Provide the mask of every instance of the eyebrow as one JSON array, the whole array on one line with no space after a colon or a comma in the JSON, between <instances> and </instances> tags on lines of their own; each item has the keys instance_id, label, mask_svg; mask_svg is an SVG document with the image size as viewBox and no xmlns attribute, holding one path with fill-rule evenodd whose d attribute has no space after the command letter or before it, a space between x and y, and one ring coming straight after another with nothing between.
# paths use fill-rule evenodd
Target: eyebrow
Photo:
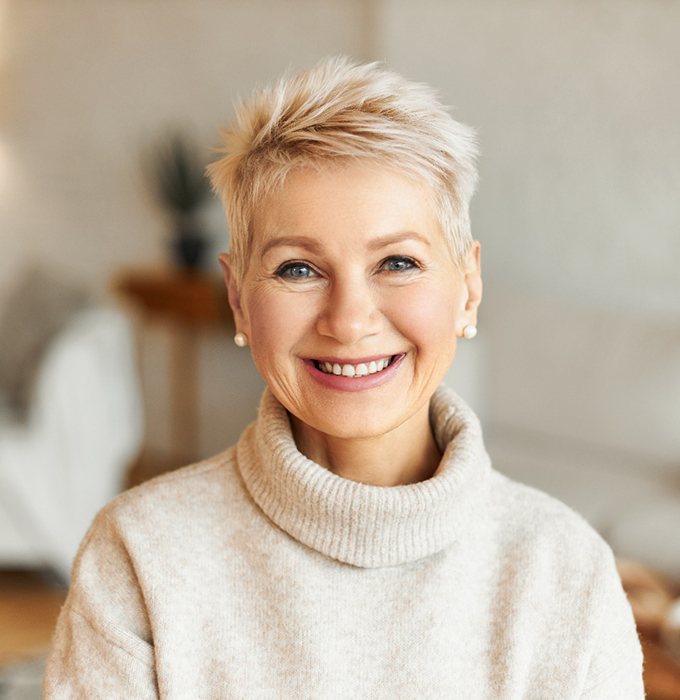
<instances>
[{"instance_id":1,"label":"eyebrow","mask_svg":"<svg viewBox=\"0 0 680 700\"><path fill-rule=\"evenodd\" d=\"M305 236L281 236L272 238L265 243L262 250L263 257L270 250L275 247L282 246L306 248L312 252L317 253L321 252L321 247L316 239ZM425 236L419 233L410 231L405 231L378 237L371 240L367 246L369 250L375 250L383 248L391 244L402 242L406 240L417 240L431 248L431 243Z\"/></svg>"},{"instance_id":2,"label":"eyebrow","mask_svg":"<svg viewBox=\"0 0 680 700\"><path fill-rule=\"evenodd\" d=\"M263 256L270 250L275 247L281 246L305 248L316 253L320 252L320 246L316 240L312 238L304 236L282 236L278 237L272 238L265 243L262 249L262 254Z\"/></svg>"},{"instance_id":3,"label":"eyebrow","mask_svg":"<svg viewBox=\"0 0 680 700\"><path fill-rule=\"evenodd\" d=\"M392 234L390 234L373 239L368 245L369 250L374 250L382 248L394 243L398 243L408 240L417 240L429 247L431 247L431 243L427 237L417 232L409 231L405 231Z\"/></svg>"}]
</instances>

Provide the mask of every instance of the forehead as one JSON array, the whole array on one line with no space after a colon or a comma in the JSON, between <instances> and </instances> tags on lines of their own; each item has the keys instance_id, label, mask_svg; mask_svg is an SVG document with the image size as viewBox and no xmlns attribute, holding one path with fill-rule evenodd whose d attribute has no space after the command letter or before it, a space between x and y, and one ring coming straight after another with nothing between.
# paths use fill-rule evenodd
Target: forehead
<instances>
[{"instance_id":1,"label":"forehead","mask_svg":"<svg viewBox=\"0 0 680 700\"><path fill-rule=\"evenodd\" d=\"M434 194L426 184L409 175L390 168L357 164L320 170L312 169L301 169L291 172L282 186L263 200L257 208L253 221L253 247L261 252L272 238L301 235L316 238L321 243L351 244L406 230L433 237L441 234L434 204Z\"/></svg>"}]
</instances>

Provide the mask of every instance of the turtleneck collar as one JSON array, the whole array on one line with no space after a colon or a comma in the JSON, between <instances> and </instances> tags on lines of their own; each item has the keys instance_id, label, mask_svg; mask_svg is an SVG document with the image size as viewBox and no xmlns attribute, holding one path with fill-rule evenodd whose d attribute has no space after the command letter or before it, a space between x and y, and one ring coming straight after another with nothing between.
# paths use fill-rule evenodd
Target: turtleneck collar
<instances>
[{"instance_id":1,"label":"turtleneck collar","mask_svg":"<svg viewBox=\"0 0 680 700\"><path fill-rule=\"evenodd\" d=\"M441 551L459 538L483 501L491 465L483 444L481 429L476 415L456 393L442 385L437 390L430 401L430 421L436 442L443 456L433 476L423 482L394 486L376 486L349 480L306 458L295 445L287 412L267 388L263 394L257 421L244 433L237 446L238 466L248 490L255 502L274 523L297 540L327 556L351 565L368 568L404 564Z\"/></svg>"}]
</instances>

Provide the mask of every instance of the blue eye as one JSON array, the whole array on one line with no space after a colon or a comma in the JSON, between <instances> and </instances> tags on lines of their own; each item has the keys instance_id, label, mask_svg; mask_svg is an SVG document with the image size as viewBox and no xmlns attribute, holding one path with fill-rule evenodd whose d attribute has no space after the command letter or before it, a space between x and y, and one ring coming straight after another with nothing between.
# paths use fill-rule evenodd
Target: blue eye
<instances>
[{"instance_id":1,"label":"blue eye","mask_svg":"<svg viewBox=\"0 0 680 700\"><path fill-rule=\"evenodd\" d=\"M418 268L417 263L412 258L405 256L393 256L386 259L383 263L383 267L390 272L406 272Z\"/></svg>"},{"instance_id":2,"label":"blue eye","mask_svg":"<svg viewBox=\"0 0 680 700\"><path fill-rule=\"evenodd\" d=\"M275 274L279 277L291 279L306 279L313 276L314 272L308 264L301 262L293 262L291 263L287 263L278 268Z\"/></svg>"}]
</instances>

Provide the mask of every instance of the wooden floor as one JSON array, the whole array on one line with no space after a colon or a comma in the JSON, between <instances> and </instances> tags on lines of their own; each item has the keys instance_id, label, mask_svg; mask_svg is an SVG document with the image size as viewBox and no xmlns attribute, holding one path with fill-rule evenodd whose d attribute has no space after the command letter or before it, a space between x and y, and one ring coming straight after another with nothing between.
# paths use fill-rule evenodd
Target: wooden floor
<instances>
[{"instance_id":1,"label":"wooden floor","mask_svg":"<svg viewBox=\"0 0 680 700\"><path fill-rule=\"evenodd\" d=\"M49 644L60 608L67 592L45 573L28 571L0 571L0 665L5 665L15 660L31 656L45 650Z\"/></svg>"}]
</instances>

